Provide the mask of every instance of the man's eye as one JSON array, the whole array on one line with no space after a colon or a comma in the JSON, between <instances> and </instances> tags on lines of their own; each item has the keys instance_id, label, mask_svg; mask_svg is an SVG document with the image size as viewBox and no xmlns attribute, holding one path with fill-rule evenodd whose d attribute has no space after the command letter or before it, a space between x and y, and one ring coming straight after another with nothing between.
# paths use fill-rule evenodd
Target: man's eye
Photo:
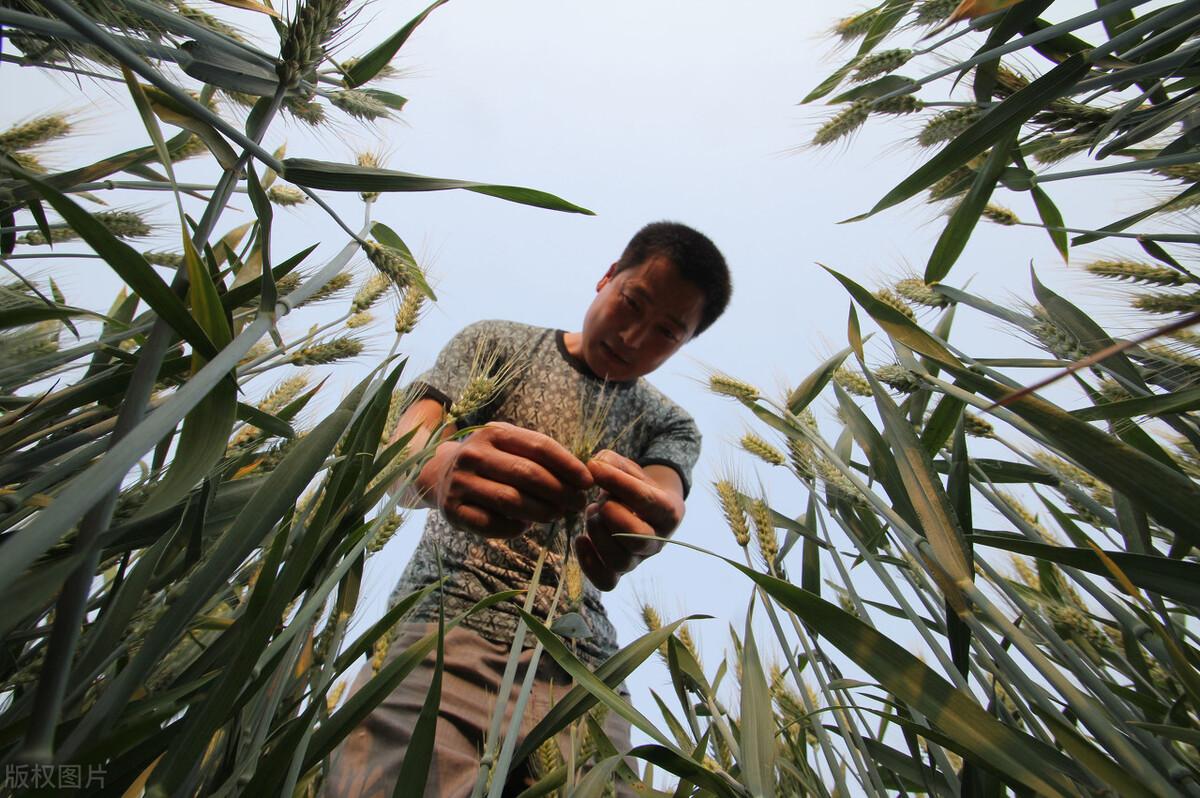
<instances>
[{"instance_id":1,"label":"man's eye","mask_svg":"<svg viewBox=\"0 0 1200 798\"><path fill-rule=\"evenodd\" d=\"M627 294L622 293L621 297L626 304L635 310L638 308L638 303L631 297Z\"/></svg>"},{"instance_id":2,"label":"man's eye","mask_svg":"<svg viewBox=\"0 0 1200 798\"><path fill-rule=\"evenodd\" d=\"M671 342L676 342L679 340L679 336L672 330L664 327L665 328L660 328L660 332Z\"/></svg>"}]
</instances>

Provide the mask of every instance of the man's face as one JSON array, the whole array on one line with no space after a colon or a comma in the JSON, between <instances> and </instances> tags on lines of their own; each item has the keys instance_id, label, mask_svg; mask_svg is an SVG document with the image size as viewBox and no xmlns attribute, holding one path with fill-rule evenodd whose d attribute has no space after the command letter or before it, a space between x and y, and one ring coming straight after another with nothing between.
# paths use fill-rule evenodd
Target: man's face
<instances>
[{"instance_id":1,"label":"man's face","mask_svg":"<svg viewBox=\"0 0 1200 798\"><path fill-rule=\"evenodd\" d=\"M615 274L615 264L598 283L596 296L585 315L582 331L582 356L594 373L611 381L627 381L653 372L691 338L700 322L705 297L700 288L680 275L672 262L660 256L653 256L639 265Z\"/></svg>"}]
</instances>

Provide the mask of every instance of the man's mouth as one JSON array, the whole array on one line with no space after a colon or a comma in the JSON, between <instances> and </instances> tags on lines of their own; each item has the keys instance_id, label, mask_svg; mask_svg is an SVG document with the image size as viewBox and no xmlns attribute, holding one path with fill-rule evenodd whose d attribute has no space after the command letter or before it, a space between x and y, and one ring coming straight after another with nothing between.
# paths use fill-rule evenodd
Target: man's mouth
<instances>
[{"instance_id":1,"label":"man's mouth","mask_svg":"<svg viewBox=\"0 0 1200 798\"><path fill-rule=\"evenodd\" d=\"M614 360L622 364L628 365L629 362L627 358L623 357L611 346L602 342L601 345L607 354Z\"/></svg>"}]
</instances>

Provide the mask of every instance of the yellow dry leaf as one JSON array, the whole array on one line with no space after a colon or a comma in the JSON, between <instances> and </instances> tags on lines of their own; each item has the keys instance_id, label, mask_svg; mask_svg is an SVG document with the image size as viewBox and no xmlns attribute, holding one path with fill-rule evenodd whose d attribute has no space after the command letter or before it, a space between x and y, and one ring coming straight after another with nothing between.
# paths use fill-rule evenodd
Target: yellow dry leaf
<instances>
[{"instance_id":1,"label":"yellow dry leaf","mask_svg":"<svg viewBox=\"0 0 1200 798\"><path fill-rule=\"evenodd\" d=\"M950 23L965 19L972 19L1013 6L1022 0L963 0L948 18L946 22Z\"/></svg>"},{"instance_id":2,"label":"yellow dry leaf","mask_svg":"<svg viewBox=\"0 0 1200 798\"><path fill-rule=\"evenodd\" d=\"M280 14L275 10L267 5L249 0L213 0L215 2L231 7L262 13L280 19Z\"/></svg>"}]
</instances>

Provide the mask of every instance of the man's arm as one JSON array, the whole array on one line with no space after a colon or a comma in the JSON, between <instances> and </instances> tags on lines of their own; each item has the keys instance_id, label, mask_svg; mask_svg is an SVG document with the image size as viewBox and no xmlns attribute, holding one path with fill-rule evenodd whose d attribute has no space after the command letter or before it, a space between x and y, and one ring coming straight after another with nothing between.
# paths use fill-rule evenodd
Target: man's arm
<instances>
[{"instance_id":1,"label":"man's arm","mask_svg":"<svg viewBox=\"0 0 1200 798\"><path fill-rule=\"evenodd\" d=\"M575 547L581 568L595 586L602 591L612 590L622 576L662 548L662 541L674 532L684 517L684 485L678 473L669 466L654 464L643 467L612 451L604 450L587 463L596 484L602 489L601 499L587 508L587 530L576 539ZM620 533L637 534L639 538L616 537Z\"/></svg>"},{"instance_id":2,"label":"man's arm","mask_svg":"<svg viewBox=\"0 0 1200 798\"><path fill-rule=\"evenodd\" d=\"M439 401L431 398L423 398L415 401L405 410L398 420L389 441L391 445L411 432L412 436L407 445L407 452L419 451L428 445L435 433L444 444L458 429L453 422L447 423L445 409ZM426 508L434 506L429 500L429 496L420 486L422 477L434 459L431 457L422 467L415 479L404 486L401 505L410 508Z\"/></svg>"},{"instance_id":3,"label":"man's arm","mask_svg":"<svg viewBox=\"0 0 1200 798\"><path fill-rule=\"evenodd\" d=\"M393 440L415 429L413 443L424 447L440 427L442 440L414 480L412 492L403 498L407 506L438 508L455 527L471 530L486 537L513 537L526 531L532 523L545 523L585 508L585 492L594 482L589 470L557 442L543 434L502 422L487 423L463 440L453 439L454 425L444 425L445 411L438 401L429 398L418 400L400 417Z\"/></svg>"}]
</instances>

